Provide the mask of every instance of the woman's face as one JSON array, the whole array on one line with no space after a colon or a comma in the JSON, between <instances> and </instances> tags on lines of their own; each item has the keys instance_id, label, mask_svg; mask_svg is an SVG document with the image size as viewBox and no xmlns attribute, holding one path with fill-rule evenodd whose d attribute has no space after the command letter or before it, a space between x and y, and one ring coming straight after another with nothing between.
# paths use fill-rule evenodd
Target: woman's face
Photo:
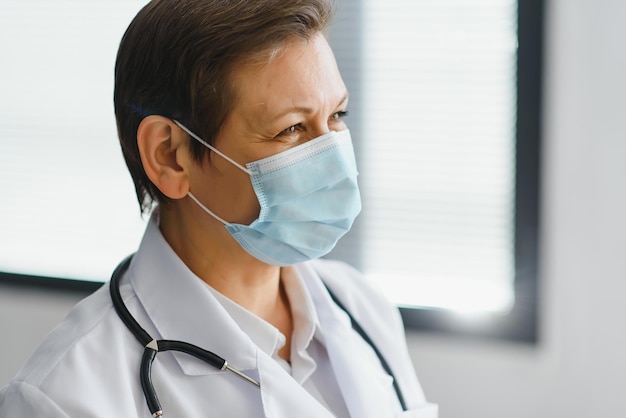
<instances>
[{"instance_id":1,"label":"woman's face","mask_svg":"<svg viewBox=\"0 0 626 418\"><path fill-rule=\"evenodd\" d=\"M307 42L298 39L287 44L268 62L253 61L236 67L231 79L235 97L233 109L214 143L216 148L242 165L281 152L331 131L338 131L346 129L343 117L348 101L347 91L339 72L332 52L323 35L319 34ZM191 172L191 192L210 209L223 219L232 223L249 224L258 217L259 205L248 175L218 155L211 153L210 162Z\"/></svg>"}]
</instances>

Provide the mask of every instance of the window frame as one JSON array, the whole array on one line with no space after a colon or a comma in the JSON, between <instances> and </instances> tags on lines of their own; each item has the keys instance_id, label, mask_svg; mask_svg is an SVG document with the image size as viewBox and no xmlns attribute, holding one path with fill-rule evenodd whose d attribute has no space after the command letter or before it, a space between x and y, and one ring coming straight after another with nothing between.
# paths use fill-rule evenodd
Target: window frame
<instances>
[{"instance_id":1,"label":"window frame","mask_svg":"<svg viewBox=\"0 0 626 418\"><path fill-rule=\"evenodd\" d=\"M514 283L515 301L511 310L505 314L482 314L478 317L464 316L440 309L400 307L401 314L407 330L423 330L462 336L495 338L533 344L539 341L539 260L541 141L542 87L544 28L544 0L518 0L517 103L516 133L515 224L515 268Z\"/></svg>"}]
</instances>

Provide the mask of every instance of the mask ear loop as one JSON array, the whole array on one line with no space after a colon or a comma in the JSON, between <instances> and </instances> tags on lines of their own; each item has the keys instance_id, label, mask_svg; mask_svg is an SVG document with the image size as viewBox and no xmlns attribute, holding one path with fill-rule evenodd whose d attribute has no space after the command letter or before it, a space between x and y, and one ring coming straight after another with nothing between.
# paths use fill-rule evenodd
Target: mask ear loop
<instances>
[{"instance_id":1,"label":"mask ear loop","mask_svg":"<svg viewBox=\"0 0 626 418\"><path fill-rule=\"evenodd\" d=\"M234 160L226 155L194 133L177 120L172 119L174 123L193 138L209 149L228 161L248 175L252 176L254 173L238 163ZM207 213L220 222L226 226L231 226L232 224L226 221L220 217L208 208L203 204L190 192L188 192L188 196Z\"/></svg>"},{"instance_id":2,"label":"mask ear loop","mask_svg":"<svg viewBox=\"0 0 626 418\"><path fill-rule=\"evenodd\" d=\"M231 224L220 217L213 212L204 205L190 192L188 192L188 196L198 205L207 213L223 224L227 226L230 226Z\"/></svg>"},{"instance_id":3,"label":"mask ear loop","mask_svg":"<svg viewBox=\"0 0 626 418\"><path fill-rule=\"evenodd\" d=\"M252 175L253 173L245 167L241 165L231 158L226 155L210 144L202 139L178 121L174 119L173 122L182 129L188 134L203 145L213 151L220 156L228 161L247 174Z\"/></svg>"}]
</instances>

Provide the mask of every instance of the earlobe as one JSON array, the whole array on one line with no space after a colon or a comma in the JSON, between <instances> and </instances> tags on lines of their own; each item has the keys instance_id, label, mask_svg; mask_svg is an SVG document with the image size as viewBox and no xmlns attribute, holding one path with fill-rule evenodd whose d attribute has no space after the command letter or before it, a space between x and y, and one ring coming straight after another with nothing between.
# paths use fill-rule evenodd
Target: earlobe
<instances>
[{"instance_id":1,"label":"earlobe","mask_svg":"<svg viewBox=\"0 0 626 418\"><path fill-rule=\"evenodd\" d=\"M137 130L137 139L140 156L146 174L153 184L166 196L171 199L180 199L186 196L189 190L188 174L186 164L188 160L185 138L179 134L179 130L171 119L156 115L150 115L143 119Z\"/></svg>"}]
</instances>

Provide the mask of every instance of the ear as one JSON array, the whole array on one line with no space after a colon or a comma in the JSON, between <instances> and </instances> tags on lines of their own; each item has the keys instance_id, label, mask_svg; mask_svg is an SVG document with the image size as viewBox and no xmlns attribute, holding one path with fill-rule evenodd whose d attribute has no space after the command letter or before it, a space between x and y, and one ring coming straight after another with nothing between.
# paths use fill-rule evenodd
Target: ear
<instances>
[{"instance_id":1,"label":"ear","mask_svg":"<svg viewBox=\"0 0 626 418\"><path fill-rule=\"evenodd\" d=\"M180 199L186 196L189 190L188 167L190 159L187 140L171 119L155 115L150 115L143 119L138 128L137 139L140 156L146 174L153 184L166 196L171 199Z\"/></svg>"}]
</instances>

